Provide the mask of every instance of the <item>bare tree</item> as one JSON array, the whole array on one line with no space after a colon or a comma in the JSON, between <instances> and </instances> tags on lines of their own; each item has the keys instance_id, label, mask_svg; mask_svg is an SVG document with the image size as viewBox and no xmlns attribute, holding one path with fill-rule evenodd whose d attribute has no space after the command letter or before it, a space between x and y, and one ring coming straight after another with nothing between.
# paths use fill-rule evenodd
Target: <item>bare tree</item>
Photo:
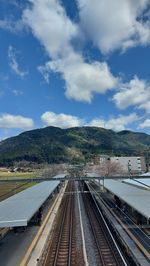
<instances>
[{"instance_id":1,"label":"bare tree","mask_svg":"<svg viewBox=\"0 0 150 266\"><path fill-rule=\"evenodd\" d=\"M93 172L94 172L99 175L103 177L112 176L116 176L123 175L125 174L123 168L121 164L117 162L113 162L110 160L106 160L100 163L101 164L95 165L93 167Z\"/></svg>"},{"instance_id":2,"label":"bare tree","mask_svg":"<svg viewBox=\"0 0 150 266\"><path fill-rule=\"evenodd\" d=\"M39 171L38 172L38 176L45 178L52 177L58 174L65 174L66 172L66 165L64 164L54 164L48 165L49 164L45 165L45 167Z\"/></svg>"},{"instance_id":3,"label":"bare tree","mask_svg":"<svg viewBox=\"0 0 150 266\"><path fill-rule=\"evenodd\" d=\"M85 176L84 167L84 165L80 164L82 165L72 165L68 166L67 170L68 174L70 177L71 178L73 178Z\"/></svg>"}]
</instances>

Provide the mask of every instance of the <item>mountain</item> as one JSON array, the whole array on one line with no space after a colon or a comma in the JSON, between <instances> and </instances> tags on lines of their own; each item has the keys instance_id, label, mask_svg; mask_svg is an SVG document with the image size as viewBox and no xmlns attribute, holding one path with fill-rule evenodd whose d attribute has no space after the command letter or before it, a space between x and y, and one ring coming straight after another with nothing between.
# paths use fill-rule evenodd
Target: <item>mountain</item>
<instances>
[{"instance_id":1,"label":"mountain","mask_svg":"<svg viewBox=\"0 0 150 266\"><path fill-rule=\"evenodd\" d=\"M129 155L140 155L149 150L150 144L150 135L143 133L132 132L125 130L118 133L113 131L102 128L92 127L78 127L66 129L62 129L55 127L45 127L47 128L38 129L29 131L22 133L18 136L9 138L0 142L0 166L9 166L14 164L14 162L23 161L21 160L29 161L37 163L45 163L43 162L51 163L74 162L82 162L90 159L94 157L95 155L100 154Z\"/></svg>"}]
</instances>

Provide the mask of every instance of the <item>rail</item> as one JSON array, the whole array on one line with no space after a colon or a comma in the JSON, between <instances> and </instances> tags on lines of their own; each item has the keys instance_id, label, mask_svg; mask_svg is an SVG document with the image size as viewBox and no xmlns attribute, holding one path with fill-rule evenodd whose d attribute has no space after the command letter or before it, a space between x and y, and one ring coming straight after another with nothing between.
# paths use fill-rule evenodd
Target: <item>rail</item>
<instances>
[{"instance_id":1,"label":"rail","mask_svg":"<svg viewBox=\"0 0 150 266\"><path fill-rule=\"evenodd\" d=\"M91 189L93 190L92 194L97 194L98 196L106 207L116 218L121 225L129 235L134 241L136 244L138 248L139 248L149 261L150 261L150 236L143 231L143 229L136 224L134 222L127 214L126 212L125 212L121 209L119 207L115 208L115 203L110 200L112 199L107 198L104 192L102 193L97 192L94 187L92 183L92 185L90 184Z\"/></svg>"},{"instance_id":2,"label":"rail","mask_svg":"<svg viewBox=\"0 0 150 266\"><path fill-rule=\"evenodd\" d=\"M83 194L83 198L85 206L86 211L88 216L91 227L95 241L95 245L98 251L99 256L100 264L104 266L108 265L117 266L121 266L127 265L124 260L122 256L118 251L118 249L114 243L114 241L107 228L102 217L102 215L98 209L92 197L88 194Z\"/></svg>"},{"instance_id":3,"label":"rail","mask_svg":"<svg viewBox=\"0 0 150 266\"><path fill-rule=\"evenodd\" d=\"M69 194L64 196L60 211L58 213L56 219L57 220L54 228L53 233L51 240L47 249L47 253L44 260L43 259L43 264L39 265L45 266L50 265L48 266L65 265L70 266L74 265L78 265L77 262L78 252L77 254L76 237L76 229L75 231L76 222L74 210L75 210L75 202L74 197L76 196L72 193ZM68 183L66 191L74 191L74 183L73 181ZM84 265L81 260L81 266Z\"/></svg>"}]
</instances>

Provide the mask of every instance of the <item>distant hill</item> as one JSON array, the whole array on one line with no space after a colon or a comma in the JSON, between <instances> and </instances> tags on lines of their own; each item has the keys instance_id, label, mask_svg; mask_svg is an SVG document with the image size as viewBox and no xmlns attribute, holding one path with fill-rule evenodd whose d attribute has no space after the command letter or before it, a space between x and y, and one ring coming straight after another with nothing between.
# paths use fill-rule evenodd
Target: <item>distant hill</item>
<instances>
[{"instance_id":1,"label":"distant hill","mask_svg":"<svg viewBox=\"0 0 150 266\"><path fill-rule=\"evenodd\" d=\"M102 154L129 155L139 155L144 154L144 151L150 147L150 135L143 133L139 133L128 131L122 131L118 133L114 132L114 131L96 127L78 127L66 129L62 129L55 127L45 127L47 128L38 129L22 133L18 136L9 138L0 142L0 166L6 166L13 165L14 162L23 161L21 160L31 161L37 163L45 163L43 162L51 163L74 162L82 162L91 158L98 154Z\"/></svg>"}]
</instances>

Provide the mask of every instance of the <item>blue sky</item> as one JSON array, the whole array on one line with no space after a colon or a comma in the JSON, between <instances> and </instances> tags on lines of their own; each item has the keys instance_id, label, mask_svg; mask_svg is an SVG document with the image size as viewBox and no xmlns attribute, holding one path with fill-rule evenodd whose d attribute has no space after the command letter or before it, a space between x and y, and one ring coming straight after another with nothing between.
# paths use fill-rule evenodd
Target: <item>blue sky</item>
<instances>
[{"instance_id":1,"label":"blue sky","mask_svg":"<svg viewBox=\"0 0 150 266\"><path fill-rule=\"evenodd\" d=\"M27 130L51 125L64 128L78 126L94 126L103 127L119 131L126 129L150 134L150 6L148 0L94 0L94 5L92 0L32 0L28 1L12 0L0 0L0 7L0 108L0 140Z\"/></svg>"}]
</instances>

